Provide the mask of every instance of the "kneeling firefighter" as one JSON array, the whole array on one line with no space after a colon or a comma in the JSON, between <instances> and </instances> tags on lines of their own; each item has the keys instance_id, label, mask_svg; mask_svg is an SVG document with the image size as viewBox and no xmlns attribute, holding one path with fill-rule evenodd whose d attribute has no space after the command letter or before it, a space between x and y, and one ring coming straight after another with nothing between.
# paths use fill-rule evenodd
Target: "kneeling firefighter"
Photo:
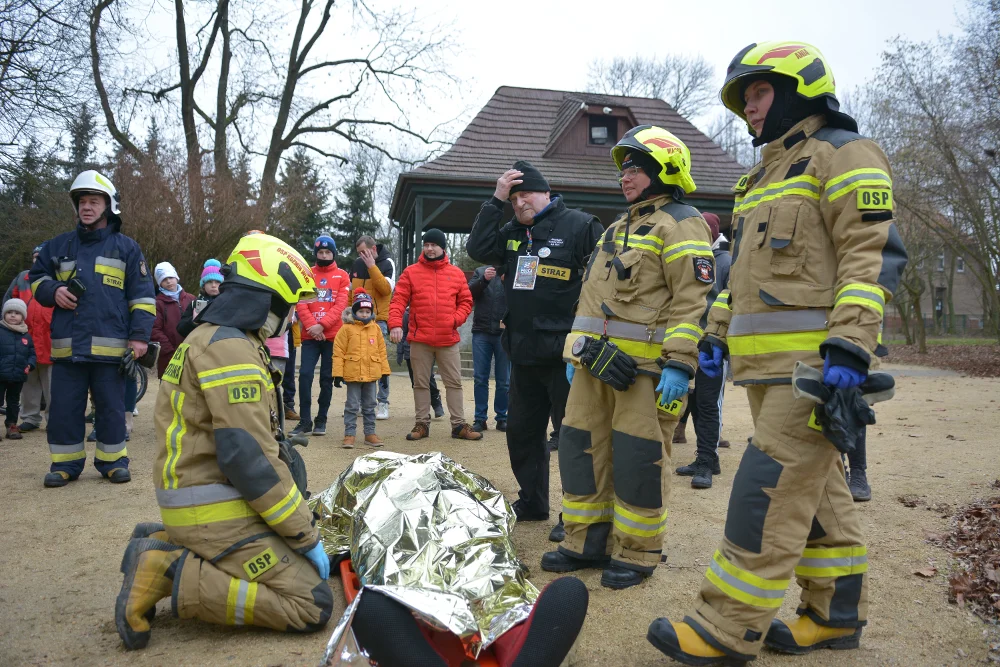
<instances>
[{"instance_id":1,"label":"kneeling firefighter","mask_svg":"<svg viewBox=\"0 0 1000 667\"><path fill-rule=\"evenodd\" d=\"M294 303L314 295L315 282L307 264L295 250L277 238L258 233L242 238L228 260L220 294L197 316L199 325L176 351L163 376L155 409L155 426L160 449L153 475L163 524L140 524L121 563L125 578L116 605L116 625L127 649L145 648L157 600L170 596L174 615L220 624L261 626L283 631L309 632L325 626L334 605L328 584L329 562L302 488L284 461L275 434L280 430L279 413L265 340L285 332Z\"/></svg>"},{"instance_id":2,"label":"kneeling firefighter","mask_svg":"<svg viewBox=\"0 0 1000 667\"><path fill-rule=\"evenodd\" d=\"M753 660L764 645L781 653L804 654L819 648L856 649L867 618L867 551L838 448L849 451L858 432L853 426L850 441L830 435L830 395L850 411L871 412L859 394L871 393L874 377L869 377L884 309L908 260L894 221L889 161L877 144L857 134L857 122L839 110L831 68L817 48L800 42L768 42L747 46L732 60L720 95L724 105L750 125L754 146L762 146L761 161L736 185L733 255L729 286L714 301L700 355L701 370L711 376L721 373L725 354L730 355L736 384L746 385L755 431L735 475L723 537L705 573L694 609L681 623L657 618L649 628L648 640L673 659L688 665L712 665ZM797 621L787 623L774 619L794 575L801 588ZM807 370L822 381L821 399L804 396L796 378ZM873 414L854 414L859 424L873 423ZM826 410L813 412L817 400L824 401Z\"/></svg>"},{"instance_id":3,"label":"kneeling firefighter","mask_svg":"<svg viewBox=\"0 0 1000 667\"><path fill-rule=\"evenodd\" d=\"M574 323L564 350L571 387L560 435L559 462L564 493L562 510L566 536L558 550L544 554L540 567L557 573L592 567L604 567L601 583L617 590L638 584L660 563L666 525L671 439L697 365L697 344L703 333L698 323L704 311L706 295L714 282L714 262L708 227L698 211L681 200L696 188L690 173L690 152L680 140L662 128L646 125L631 129L611 151L629 209L602 236L587 267ZM589 373L575 373L582 365Z\"/></svg>"}]
</instances>

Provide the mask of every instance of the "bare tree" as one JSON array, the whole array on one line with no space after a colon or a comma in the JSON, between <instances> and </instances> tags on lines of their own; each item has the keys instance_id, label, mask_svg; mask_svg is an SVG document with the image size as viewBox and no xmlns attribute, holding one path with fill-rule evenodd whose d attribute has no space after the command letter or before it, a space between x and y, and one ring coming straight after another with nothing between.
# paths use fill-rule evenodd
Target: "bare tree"
<instances>
[{"instance_id":1,"label":"bare tree","mask_svg":"<svg viewBox=\"0 0 1000 667\"><path fill-rule=\"evenodd\" d=\"M660 60L637 55L630 58L617 57L610 60L596 59L590 62L587 85L588 91L606 94L663 99L688 120L701 116L710 109L717 93L717 87L712 66L702 56L668 55Z\"/></svg>"},{"instance_id":2,"label":"bare tree","mask_svg":"<svg viewBox=\"0 0 1000 667\"><path fill-rule=\"evenodd\" d=\"M893 164L895 202L917 223L925 226L956 255L968 257L967 268L977 278L986 297L985 316L989 332L1000 337L1000 168L995 151L1000 144L1000 103L994 98L1000 90L1000 76L994 64L1000 52L1000 35L995 12L990 19L974 12L977 8L986 11L990 2L972 3L975 19L966 24L967 34L955 41L942 39L933 44L916 44L897 39L892 42L873 83L865 95L871 107L881 107L875 132ZM965 66L992 58L994 66Z\"/></svg>"},{"instance_id":3,"label":"bare tree","mask_svg":"<svg viewBox=\"0 0 1000 667\"><path fill-rule=\"evenodd\" d=\"M222 182L230 178L231 142L234 138L242 150L263 160L258 197L247 224L265 229L274 200L280 163L287 150L298 147L346 163L350 145L361 144L397 160L400 137L419 142L429 154L442 148L434 127L418 128L411 124L408 108L421 102L427 88L452 83L440 59L450 47L446 31L425 29L410 12L378 12L359 0L336 12L335 0L299 0L299 8L287 26L279 13L268 14L267 6L218 0L206 3L173 0L176 49L173 61L140 75L129 55L105 62L120 51L114 41L123 28L135 32L141 26L129 16L127 0L96 0L90 16L90 51L93 74L105 119L114 140L138 162L144 158L127 126L133 117L157 112L177 114L183 131L187 165L188 218L201 228L211 216L205 200L205 156L211 156L211 177ZM354 38L371 37L359 52L329 57L329 34L334 29L351 32ZM114 28L104 29L105 18Z\"/></svg>"},{"instance_id":4,"label":"bare tree","mask_svg":"<svg viewBox=\"0 0 1000 667\"><path fill-rule=\"evenodd\" d=\"M746 122L727 109L723 109L721 113L710 125L706 134L735 160L748 169L758 161L760 156L760 149L753 146Z\"/></svg>"},{"instance_id":5,"label":"bare tree","mask_svg":"<svg viewBox=\"0 0 1000 667\"><path fill-rule=\"evenodd\" d=\"M0 0L0 159L9 167L20 146L28 145L30 136L60 126L80 107L82 90L89 92L86 69L81 66L81 56L84 46L80 20L85 17L78 3L71 0Z\"/></svg>"}]
</instances>

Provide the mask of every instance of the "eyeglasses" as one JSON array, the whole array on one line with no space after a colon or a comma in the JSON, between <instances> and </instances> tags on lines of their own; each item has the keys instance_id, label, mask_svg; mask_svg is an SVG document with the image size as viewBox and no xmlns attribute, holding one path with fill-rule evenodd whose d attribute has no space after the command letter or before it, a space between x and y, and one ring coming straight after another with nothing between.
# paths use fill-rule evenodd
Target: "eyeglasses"
<instances>
[{"instance_id":1,"label":"eyeglasses","mask_svg":"<svg viewBox=\"0 0 1000 667\"><path fill-rule=\"evenodd\" d=\"M618 178L618 182L621 183L627 178L630 179L635 177L642 170L638 167L634 166L623 170L619 173Z\"/></svg>"}]
</instances>

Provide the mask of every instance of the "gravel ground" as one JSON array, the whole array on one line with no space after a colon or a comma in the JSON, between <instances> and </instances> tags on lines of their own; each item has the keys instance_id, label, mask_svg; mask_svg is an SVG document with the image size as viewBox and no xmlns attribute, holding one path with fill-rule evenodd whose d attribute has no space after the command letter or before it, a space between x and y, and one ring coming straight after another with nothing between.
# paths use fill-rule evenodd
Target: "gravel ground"
<instances>
[{"instance_id":1,"label":"gravel ground","mask_svg":"<svg viewBox=\"0 0 1000 667\"><path fill-rule=\"evenodd\" d=\"M27 434L21 442L0 442L4 478L0 498L7 510L0 540L0 665L317 665L333 623L316 635L286 635L250 628L224 628L170 618L168 601L161 601L149 648L133 654L122 650L113 621L114 600L122 582L118 567L128 535L136 522L158 519L151 471L156 456L152 416L156 382L141 407L130 449L134 482L120 487L101 480L90 463L80 480L62 489L43 489L41 481L48 465L44 431ZM946 601L947 553L925 542L925 533L943 533L955 508L991 493L989 484L1000 475L993 419L1000 400L1000 380L903 375L899 376L897 399L878 405L878 424L869 433L869 475L875 499L859 507L869 545L871 610L860 650L789 658L765 652L755 665L905 665L984 664L992 628ZM665 665L670 662L645 641L646 627L656 616L682 617L691 607L699 582L722 532L733 475L752 427L744 390L727 387L724 435L734 446L721 452L722 473L711 490L694 492L683 478L673 476L666 564L646 583L620 593L601 588L597 571L581 576L591 592L589 617L571 662L581 666ZM450 439L446 418L433 422L430 440L409 444L403 437L411 426L411 395L405 375L392 377L392 418L378 427L388 449L408 453L438 449L488 478L512 497L517 489L510 471L503 434L490 430L482 442L468 443ZM315 439L304 452L313 489L324 488L363 448L345 451L339 447L343 390L336 389L328 436ZM525 523L514 533L518 550L540 588L553 578L537 567L541 554L553 547L546 536L557 515L547 523ZM693 459L694 444L674 448L674 466ZM778 616L792 619L796 595L794 583ZM558 504L558 468L552 457L552 507ZM466 414L472 415L472 387L465 384ZM913 570L937 567L931 579L914 576ZM898 501L899 496L915 496L922 501L911 508ZM332 582L338 599L341 586Z\"/></svg>"}]
</instances>

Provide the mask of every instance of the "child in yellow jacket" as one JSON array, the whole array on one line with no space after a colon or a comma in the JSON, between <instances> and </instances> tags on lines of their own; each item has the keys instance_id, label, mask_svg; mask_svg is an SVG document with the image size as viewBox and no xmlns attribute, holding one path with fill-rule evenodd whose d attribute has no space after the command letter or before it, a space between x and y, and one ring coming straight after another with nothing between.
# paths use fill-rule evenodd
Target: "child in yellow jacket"
<instances>
[{"instance_id":1,"label":"child in yellow jacket","mask_svg":"<svg viewBox=\"0 0 1000 667\"><path fill-rule=\"evenodd\" d=\"M365 443L377 448L383 444L375 432L376 419L377 385L379 379L390 374L385 342L374 316L374 302L370 295L362 290L356 290L351 308L345 309L342 315L343 326L335 337L333 367L334 385L339 388L346 381L347 394L344 412L345 435L342 447L354 448L359 409L363 416Z\"/></svg>"}]
</instances>

